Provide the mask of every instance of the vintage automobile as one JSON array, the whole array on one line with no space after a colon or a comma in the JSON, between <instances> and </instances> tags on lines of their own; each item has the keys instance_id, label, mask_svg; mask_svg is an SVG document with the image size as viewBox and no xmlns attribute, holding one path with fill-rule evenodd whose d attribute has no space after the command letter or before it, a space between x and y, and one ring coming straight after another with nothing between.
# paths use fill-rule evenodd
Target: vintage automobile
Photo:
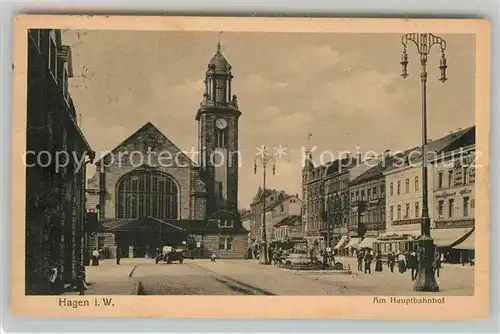
<instances>
[{"instance_id":1,"label":"vintage automobile","mask_svg":"<svg viewBox=\"0 0 500 334\"><path fill-rule=\"evenodd\" d=\"M157 264L161 261L167 262L167 264L169 264L173 262L177 262L177 261L182 264L184 260L184 249L177 249L170 246L164 246L161 253L157 255L155 259L155 263Z\"/></svg>"}]
</instances>

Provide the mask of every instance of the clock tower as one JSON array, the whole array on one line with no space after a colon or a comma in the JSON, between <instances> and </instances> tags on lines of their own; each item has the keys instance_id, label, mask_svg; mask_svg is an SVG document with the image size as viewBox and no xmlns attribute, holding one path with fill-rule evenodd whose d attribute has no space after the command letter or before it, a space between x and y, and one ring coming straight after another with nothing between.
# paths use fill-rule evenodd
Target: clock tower
<instances>
[{"instance_id":1,"label":"clock tower","mask_svg":"<svg viewBox=\"0 0 500 334\"><path fill-rule=\"evenodd\" d=\"M240 160L238 148L238 120L241 114L239 110L236 95L232 94L232 79L231 66L222 54L220 43L217 43L216 52L208 64L204 82L205 90L196 118L198 125L198 140L199 164L201 168L201 175L207 187L207 217L220 210L225 210L237 214L238 172Z\"/></svg>"}]
</instances>

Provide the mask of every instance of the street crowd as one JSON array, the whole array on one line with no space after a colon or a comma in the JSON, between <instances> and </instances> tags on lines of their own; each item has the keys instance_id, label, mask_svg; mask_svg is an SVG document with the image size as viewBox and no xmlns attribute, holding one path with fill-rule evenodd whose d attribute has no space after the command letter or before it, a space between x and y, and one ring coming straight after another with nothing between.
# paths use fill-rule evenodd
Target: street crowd
<instances>
[{"instance_id":1,"label":"street crowd","mask_svg":"<svg viewBox=\"0 0 500 334\"><path fill-rule=\"evenodd\" d=\"M398 266L398 272L402 274L409 270L412 281L415 280L419 272L420 262L416 252L414 251L396 254L390 251L387 255L387 259L386 264L390 271L393 272L396 265ZM358 272L364 272L366 274L371 274L371 269L372 263L375 259L375 272L383 272L383 257L380 251L374 256L371 249L359 250L356 255L358 267ZM436 275L439 277L440 271L444 258L444 254L436 252L433 261L433 267Z\"/></svg>"}]
</instances>

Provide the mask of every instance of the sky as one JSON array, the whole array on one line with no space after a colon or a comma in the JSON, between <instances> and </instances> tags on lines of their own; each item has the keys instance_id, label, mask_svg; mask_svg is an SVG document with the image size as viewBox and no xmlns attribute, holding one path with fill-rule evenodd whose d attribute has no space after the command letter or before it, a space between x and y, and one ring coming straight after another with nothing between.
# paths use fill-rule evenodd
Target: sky
<instances>
[{"instance_id":1,"label":"sky","mask_svg":"<svg viewBox=\"0 0 500 334\"><path fill-rule=\"evenodd\" d=\"M223 54L232 66L233 81L232 90L237 95L241 115L239 123L239 141L242 163L239 173L239 208L247 208L262 181L261 172L254 176L253 161L257 146L264 145L272 149L282 144L287 154L276 161L276 175L268 174L266 187L284 190L292 194L301 194L301 173L303 149L309 147L308 132L312 133L309 146L315 148L313 158L317 166L346 151L356 152L402 150L419 145L421 141L421 104L420 61L414 44L408 45L409 77L405 80L400 77L401 34L223 32L220 37ZM85 135L95 152L110 151L147 122L151 122L182 150L188 151L197 147L197 125L195 118L204 90L203 78L209 61L215 53L219 34L214 32L192 32L67 30L63 32L63 43L72 47L72 56L74 77L70 79L70 91ZM437 139L453 131L475 125L475 35L440 35L447 41L448 79L444 84L439 81L439 46L434 47L428 60L428 138ZM328 152L320 159L321 152Z\"/></svg>"}]
</instances>

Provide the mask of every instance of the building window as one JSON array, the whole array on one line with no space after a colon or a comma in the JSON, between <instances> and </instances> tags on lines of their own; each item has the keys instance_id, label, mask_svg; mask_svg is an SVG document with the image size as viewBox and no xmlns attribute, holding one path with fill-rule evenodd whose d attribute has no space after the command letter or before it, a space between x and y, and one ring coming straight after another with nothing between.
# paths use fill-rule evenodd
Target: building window
<instances>
[{"instance_id":1,"label":"building window","mask_svg":"<svg viewBox=\"0 0 500 334\"><path fill-rule=\"evenodd\" d=\"M417 175L414 180L415 191L418 191L419 189L419 179Z\"/></svg>"},{"instance_id":2,"label":"building window","mask_svg":"<svg viewBox=\"0 0 500 334\"><path fill-rule=\"evenodd\" d=\"M365 199L365 191L363 190L361 190L361 200L364 201Z\"/></svg>"},{"instance_id":3,"label":"building window","mask_svg":"<svg viewBox=\"0 0 500 334\"><path fill-rule=\"evenodd\" d=\"M397 183L397 195L400 195L401 182L399 180Z\"/></svg>"},{"instance_id":4,"label":"building window","mask_svg":"<svg viewBox=\"0 0 500 334\"><path fill-rule=\"evenodd\" d=\"M380 185L380 196L383 197L384 197L385 189L385 185Z\"/></svg>"},{"instance_id":5,"label":"building window","mask_svg":"<svg viewBox=\"0 0 500 334\"><path fill-rule=\"evenodd\" d=\"M398 205L397 208L397 220L401 220L401 205Z\"/></svg>"},{"instance_id":6,"label":"building window","mask_svg":"<svg viewBox=\"0 0 500 334\"><path fill-rule=\"evenodd\" d=\"M139 170L128 174L120 180L117 189L117 218L139 218L148 216L159 219L178 219L178 189L176 183L167 175L156 171L148 170Z\"/></svg>"},{"instance_id":7,"label":"building window","mask_svg":"<svg viewBox=\"0 0 500 334\"><path fill-rule=\"evenodd\" d=\"M470 180L469 179L469 168L468 166L464 166L463 169L463 182L464 184L468 184Z\"/></svg>"},{"instance_id":8,"label":"building window","mask_svg":"<svg viewBox=\"0 0 500 334\"><path fill-rule=\"evenodd\" d=\"M233 248L233 237L219 237L219 250L232 250Z\"/></svg>"},{"instance_id":9,"label":"building window","mask_svg":"<svg viewBox=\"0 0 500 334\"><path fill-rule=\"evenodd\" d=\"M448 173L448 186L449 188L453 187L453 174L454 176L453 170L449 170Z\"/></svg>"},{"instance_id":10,"label":"building window","mask_svg":"<svg viewBox=\"0 0 500 334\"><path fill-rule=\"evenodd\" d=\"M406 193L409 193L410 191L410 181L411 180L407 179L405 181L405 189Z\"/></svg>"},{"instance_id":11,"label":"building window","mask_svg":"<svg viewBox=\"0 0 500 334\"><path fill-rule=\"evenodd\" d=\"M374 186L372 190L373 194L373 198L376 199L377 197L377 188L375 187Z\"/></svg>"},{"instance_id":12,"label":"building window","mask_svg":"<svg viewBox=\"0 0 500 334\"><path fill-rule=\"evenodd\" d=\"M405 206L405 218L408 218L410 214L410 205L408 202Z\"/></svg>"},{"instance_id":13,"label":"building window","mask_svg":"<svg viewBox=\"0 0 500 334\"><path fill-rule=\"evenodd\" d=\"M464 197L463 200L463 215L464 217L468 217L469 215L469 197Z\"/></svg>"},{"instance_id":14,"label":"building window","mask_svg":"<svg viewBox=\"0 0 500 334\"><path fill-rule=\"evenodd\" d=\"M371 189L367 189L367 199L370 200L371 198Z\"/></svg>"},{"instance_id":15,"label":"building window","mask_svg":"<svg viewBox=\"0 0 500 334\"><path fill-rule=\"evenodd\" d=\"M49 49L48 62L49 70L52 75L54 80L57 82L57 48L55 32L56 31L52 30L49 35Z\"/></svg>"},{"instance_id":16,"label":"building window","mask_svg":"<svg viewBox=\"0 0 500 334\"><path fill-rule=\"evenodd\" d=\"M449 199L448 202L448 207L449 217L451 218L453 217L454 205L454 199Z\"/></svg>"},{"instance_id":17,"label":"building window","mask_svg":"<svg viewBox=\"0 0 500 334\"><path fill-rule=\"evenodd\" d=\"M227 219L220 219L219 218L218 223L219 228L230 228L234 227L234 223L233 220Z\"/></svg>"},{"instance_id":18,"label":"building window","mask_svg":"<svg viewBox=\"0 0 500 334\"><path fill-rule=\"evenodd\" d=\"M415 218L418 218L420 216L419 207L419 202L416 202L415 205Z\"/></svg>"},{"instance_id":19,"label":"building window","mask_svg":"<svg viewBox=\"0 0 500 334\"><path fill-rule=\"evenodd\" d=\"M438 205L438 216L439 218L443 218L444 212L444 200L439 200Z\"/></svg>"},{"instance_id":20,"label":"building window","mask_svg":"<svg viewBox=\"0 0 500 334\"><path fill-rule=\"evenodd\" d=\"M218 147L227 147L227 128L222 130L217 130L216 134L217 146Z\"/></svg>"},{"instance_id":21,"label":"building window","mask_svg":"<svg viewBox=\"0 0 500 334\"><path fill-rule=\"evenodd\" d=\"M438 188L441 189L443 188L443 174L444 173L440 172L438 174Z\"/></svg>"}]
</instances>

